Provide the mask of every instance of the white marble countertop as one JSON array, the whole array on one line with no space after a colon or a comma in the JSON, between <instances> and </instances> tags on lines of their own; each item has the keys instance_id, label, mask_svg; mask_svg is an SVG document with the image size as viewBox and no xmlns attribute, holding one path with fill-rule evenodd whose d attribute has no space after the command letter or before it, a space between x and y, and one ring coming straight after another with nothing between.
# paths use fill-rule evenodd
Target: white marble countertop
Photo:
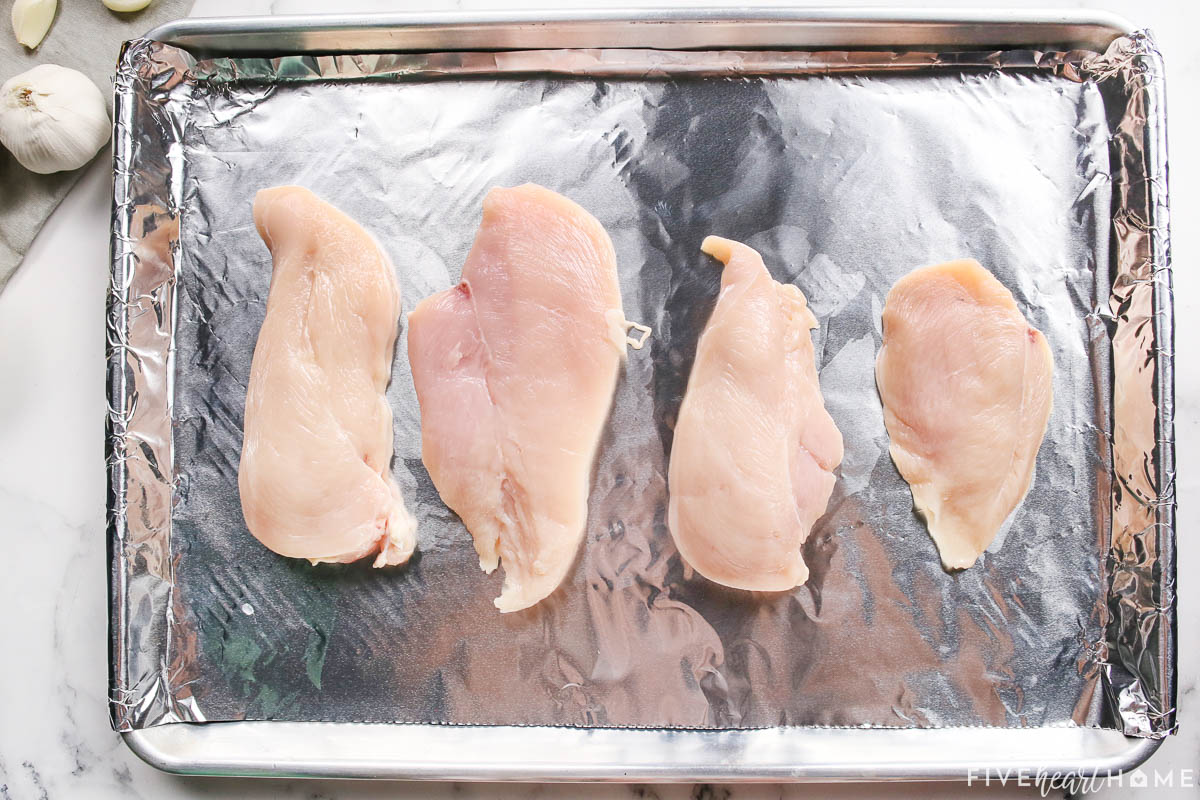
<instances>
[{"instance_id":1,"label":"white marble countertop","mask_svg":"<svg viewBox=\"0 0 1200 800\"><path fill-rule=\"evenodd\" d=\"M105 474L103 469L104 365L103 311L107 280L109 165L104 157L96 162L49 222L0 300L0 534L6 580L0 583L0 642L6 643L0 663L0 799L274 797L342 798L393 797L616 798L622 797L743 799L797 797L962 796L963 784L792 786L552 786L182 778L159 773L136 758L110 729L106 709L107 657ZM1177 351L1186 355L1200 334L1200 227L1190 223L1200 217L1200 148L1194 143L1199 117L1200 5L1190 0L1152 3L1115 0L1075 5L1108 9L1156 32L1168 65ZM1144 768L1151 788L1106 787L1100 794L1151 798L1198 797L1200 787L1200 699L1196 691L1200 654L1196 635L1200 595L1191 579L1200 569L1200 547L1190 535L1200 517L1200 395L1200 369L1186 358L1177 362L1177 413L1180 605L1180 734L1170 738ZM404 3L361 0L197 0L196 14L500 8L510 5L476 0ZM1037 789L1011 786L969 791L1016 796L1036 796ZM991 0L982 7L1038 7L1037 3ZM1155 773L1172 776L1174 788L1154 788ZM533 0L519 6L560 8L564 2ZM944 2L966 8L976 4Z\"/></svg>"}]
</instances>

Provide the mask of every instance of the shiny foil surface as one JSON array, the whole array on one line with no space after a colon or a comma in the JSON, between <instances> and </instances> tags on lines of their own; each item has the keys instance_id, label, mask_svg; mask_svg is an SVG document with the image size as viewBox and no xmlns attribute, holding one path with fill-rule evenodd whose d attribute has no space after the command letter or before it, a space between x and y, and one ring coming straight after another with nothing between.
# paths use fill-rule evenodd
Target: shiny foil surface
<instances>
[{"instance_id":1,"label":"shiny foil surface","mask_svg":"<svg viewBox=\"0 0 1200 800\"><path fill-rule=\"evenodd\" d=\"M709 728L800 726L1105 726L1156 738L1174 729L1173 379L1161 59L1145 34L1116 41L1108 53L689 52L614 50L195 59L180 49L141 39L125 46L117 78L113 276L108 316L112 718L118 731L181 721L253 720ZM491 186L538 182L579 202L607 227L617 252L626 316L655 330L645 350L629 353L595 467L585 544L563 587L531 610L501 616L492 606L502 574L483 575L465 528L441 501L420 461L419 411L407 363L404 318L388 396L395 414L395 475L418 522L418 552L406 567L312 564L272 554L246 531L236 487L246 382L268 290L272 261L251 220L257 189L299 183L351 215L380 241L396 265L406 309L457 280ZM708 233L756 246L775 278L802 288L821 326L814 334L822 391L847 445L830 508L805 546L809 583L786 593L747 593L710 583L683 565L665 526L666 472L674 423L699 334L716 300L720 266L698 250ZM883 300L892 283L915 266L973 256L998 275L1054 351L1054 408L1030 492L1006 528L973 569L948 574L891 459L873 372Z\"/></svg>"}]
</instances>

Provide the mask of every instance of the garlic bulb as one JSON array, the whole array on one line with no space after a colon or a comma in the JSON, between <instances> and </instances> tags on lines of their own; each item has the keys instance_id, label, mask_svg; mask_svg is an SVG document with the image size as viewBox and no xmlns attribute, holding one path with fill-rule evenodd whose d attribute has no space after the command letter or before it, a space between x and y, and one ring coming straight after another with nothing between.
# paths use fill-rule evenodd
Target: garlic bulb
<instances>
[{"instance_id":1,"label":"garlic bulb","mask_svg":"<svg viewBox=\"0 0 1200 800\"><path fill-rule=\"evenodd\" d=\"M125 13L139 11L145 8L150 4L151 0L102 0L104 6L113 11Z\"/></svg>"},{"instance_id":2,"label":"garlic bulb","mask_svg":"<svg viewBox=\"0 0 1200 800\"><path fill-rule=\"evenodd\" d=\"M57 7L57 0L15 0L11 15L12 27L18 43L30 49L36 48L45 36L53 21Z\"/></svg>"},{"instance_id":3,"label":"garlic bulb","mask_svg":"<svg viewBox=\"0 0 1200 800\"><path fill-rule=\"evenodd\" d=\"M21 165L34 172L44 174L78 168L87 163L110 138L111 128L103 95L93 82L80 72L52 64L44 64L11 78L0 87L0 142L11 151Z\"/></svg>"}]
</instances>

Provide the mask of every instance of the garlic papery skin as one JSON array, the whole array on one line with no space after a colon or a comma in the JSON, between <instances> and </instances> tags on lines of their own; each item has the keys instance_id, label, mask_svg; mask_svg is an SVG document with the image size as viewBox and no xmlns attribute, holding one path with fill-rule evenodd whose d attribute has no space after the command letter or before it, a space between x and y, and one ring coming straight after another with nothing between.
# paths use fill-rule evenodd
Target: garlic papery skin
<instances>
[{"instance_id":1,"label":"garlic papery skin","mask_svg":"<svg viewBox=\"0 0 1200 800\"><path fill-rule=\"evenodd\" d=\"M22 166L34 172L44 174L79 168L89 162L110 138L111 128L103 94L89 78L78 71L52 64L43 64L10 79L0 86L0 140Z\"/></svg>"},{"instance_id":2,"label":"garlic papery skin","mask_svg":"<svg viewBox=\"0 0 1200 800\"><path fill-rule=\"evenodd\" d=\"M104 6L113 11L123 13L139 11L145 8L150 4L151 0L102 0Z\"/></svg>"},{"instance_id":3,"label":"garlic papery skin","mask_svg":"<svg viewBox=\"0 0 1200 800\"><path fill-rule=\"evenodd\" d=\"M57 0L15 0L11 15L12 27L18 43L29 49L34 49L40 44L52 24L57 8Z\"/></svg>"}]
</instances>

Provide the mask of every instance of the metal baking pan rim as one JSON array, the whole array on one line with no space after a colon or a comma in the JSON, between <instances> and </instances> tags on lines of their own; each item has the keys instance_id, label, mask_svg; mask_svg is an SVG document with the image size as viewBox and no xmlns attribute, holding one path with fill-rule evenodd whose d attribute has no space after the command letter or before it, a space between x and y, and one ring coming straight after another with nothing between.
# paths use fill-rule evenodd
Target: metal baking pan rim
<instances>
[{"instance_id":1,"label":"metal baking pan rim","mask_svg":"<svg viewBox=\"0 0 1200 800\"><path fill-rule=\"evenodd\" d=\"M856 781L911 780L958 780L1024 776L1114 776L1136 768L1156 752L1163 739L1136 739L1108 729L1057 727L1017 729L909 728L901 747L890 729L840 729L808 728L676 732L660 730L604 729L606 742L587 741L597 732L583 728L489 727L489 748L464 746L461 726L246 721L209 723L174 723L121 734L126 744L138 757L161 771L177 774L256 777L363 778L406 780L601 782L799 782L844 781L856 767L861 770L863 750L877 750L874 769L854 775ZM966 731L987 731L981 752L1010 754L1017 745L1021 760L977 758L967 761L938 760L928 754L948 752L940 744L949 736L960 742ZM685 734L694 740L674 749L684 757L668 763L639 762L635 756L644 737ZM289 740L310 742L311 753L274 752L269 742L281 733L280 726L290 729ZM532 749L547 755L533 765L515 757ZM714 763L712 743L728 756ZM497 741L512 741L511 752L493 747ZM696 735L716 741L696 747ZM396 757L396 753L420 752L420 757ZM1103 756L1086 755L1104 747ZM562 742L564 730L574 742Z\"/></svg>"},{"instance_id":2,"label":"metal baking pan rim","mask_svg":"<svg viewBox=\"0 0 1200 800\"><path fill-rule=\"evenodd\" d=\"M1115 38L1135 32L1135 26L1117 14L1095 9L1021 10L983 9L943 9L749 7L738 9L708 8L671 8L471 12L394 12L379 14L251 16L182 19L156 26L145 37L201 53L241 54L271 52L360 52L410 50L504 50L555 47L654 47L668 49L951 47L1029 46L1033 29L1061 29L1061 33L1037 44L1080 45L1101 51ZM903 26L941 33L932 37L906 36ZM330 39L350 35L360 38L351 45L331 46ZM572 31L570 43L544 41L561 36L567 27ZM291 37L265 46L262 38Z\"/></svg>"}]
</instances>

